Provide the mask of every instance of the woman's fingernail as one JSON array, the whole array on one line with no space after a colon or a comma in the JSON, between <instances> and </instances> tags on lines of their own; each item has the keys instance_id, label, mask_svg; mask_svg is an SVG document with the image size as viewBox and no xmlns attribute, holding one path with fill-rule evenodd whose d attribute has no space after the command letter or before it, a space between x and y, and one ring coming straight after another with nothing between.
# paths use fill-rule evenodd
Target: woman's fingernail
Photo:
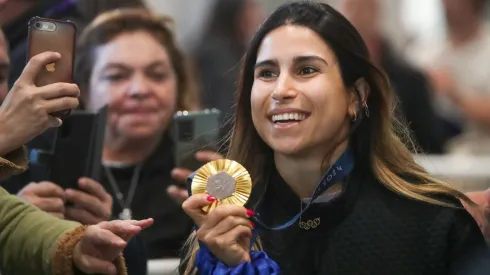
<instances>
[{"instance_id":1,"label":"woman's fingernail","mask_svg":"<svg viewBox=\"0 0 490 275\"><path fill-rule=\"evenodd\" d=\"M217 199L215 197L208 195L206 199L208 200L206 201L213 202Z\"/></svg>"},{"instance_id":2,"label":"woman's fingernail","mask_svg":"<svg viewBox=\"0 0 490 275\"><path fill-rule=\"evenodd\" d=\"M251 221L250 223L251 223L252 228L255 228L255 223Z\"/></svg>"},{"instance_id":3,"label":"woman's fingernail","mask_svg":"<svg viewBox=\"0 0 490 275\"><path fill-rule=\"evenodd\" d=\"M246 209L246 212L249 217L251 217L255 216L255 214L252 210Z\"/></svg>"}]
</instances>

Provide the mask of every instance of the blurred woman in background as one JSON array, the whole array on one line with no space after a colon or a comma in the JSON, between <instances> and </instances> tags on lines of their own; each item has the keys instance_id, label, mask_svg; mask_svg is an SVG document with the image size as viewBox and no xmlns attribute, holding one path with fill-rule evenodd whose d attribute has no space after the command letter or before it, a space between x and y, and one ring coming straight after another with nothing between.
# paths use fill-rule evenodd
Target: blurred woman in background
<instances>
[{"instance_id":1,"label":"blurred woman in background","mask_svg":"<svg viewBox=\"0 0 490 275\"><path fill-rule=\"evenodd\" d=\"M150 258L175 257L190 230L192 224L182 211L180 204L167 195L167 189L172 183L171 171L175 168L174 161L173 142L169 134L169 129L173 115L177 110L197 110L199 106L194 84L187 66L187 60L175 42L171 29L172 19L137 9L128 9L107 12L100 15L88 26L80 38L77 53L76 71L86 109L95 111L108 103L108 118L103 152L102 185L114 197L113 210L114 216L126 215L135 218L142 216L154 218L155 223L151 231L147 231L142 235L146 244Z\"/></svg>"}]
</instances>

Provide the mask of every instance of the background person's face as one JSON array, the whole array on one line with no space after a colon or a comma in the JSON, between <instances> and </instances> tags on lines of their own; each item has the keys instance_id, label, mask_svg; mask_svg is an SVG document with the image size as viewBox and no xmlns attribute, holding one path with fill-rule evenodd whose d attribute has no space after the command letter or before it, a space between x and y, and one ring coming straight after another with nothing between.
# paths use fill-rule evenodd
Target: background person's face
<instances>
[{"instance_id":1,"label":"background person's face","mask_svg":"<svg viewBox=\"0 0 490 275\"><path fill-rule=\"evenodd\" d=\"M240 26L241 30L245 36L245 42L248 43L252 38L260 25L264 19L264 10L261 3L256 0L248 0L243 11L241 15L241 22Z\"/></svg>"},{"instance_id":2,"label":"background person's face","mask_svg":"<svg viewBox=\"0 0 490 275\"><path fill-rule=\"evenodd\" d=\"M354 26L359 32L363 38L369 37L374 35L378 35L380 27L379 23L380 17L380 3L376 0L341 0L340 3L339 10Z\"/></svg>"},{"instance_id":3,"label":"background person's face","mask_svg":"<svg viewBox=\"0 0 490 275\"><path fill-rule=\"evenodd\" d=\"M108 127L109 133L116 136L127 138L131 140L144 139L160 134L167 126L176 108L177 90L177 82L176 75L167 51L153 36L146 32L138 31L119 35L110 42L97 48L95 52L95 62L90 81L89 92L89 109L95 109L108 103L109 108Z\"/></svg>"},{"instance_id":4,"label":"background person's face","mask_svg":"<svg viewBox=\"0 0 490 275\"><path fill-rule=\"evenodd\" d=\"M444 14L445 14L446 21L450 26L454 26L468 20L468 18L471 18L477 14L476 8L473 0L442 0Z\"/></svg>"}]
</instances>

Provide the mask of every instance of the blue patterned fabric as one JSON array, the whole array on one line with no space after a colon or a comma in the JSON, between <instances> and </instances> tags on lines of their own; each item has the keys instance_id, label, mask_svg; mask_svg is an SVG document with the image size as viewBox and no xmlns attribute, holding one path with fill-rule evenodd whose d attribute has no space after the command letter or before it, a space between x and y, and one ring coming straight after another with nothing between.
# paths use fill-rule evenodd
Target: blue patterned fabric
<instances>
[{"instance_id":1,"label":"blue patterned fabric","mask_svg":"<svg viewBox=\"0 0 490 275\"><path fill-rule=\"evenodd\" d=\"M200 243L200 248L197 253L196 258L195 265L199 271L199 275L272 275L280 274L280 269L276 262L269 258L265 252L261 251L250 251L251 262L245 262L235 267L229 267L218 260L204 244Z\"/></svg>"}]
</instances>

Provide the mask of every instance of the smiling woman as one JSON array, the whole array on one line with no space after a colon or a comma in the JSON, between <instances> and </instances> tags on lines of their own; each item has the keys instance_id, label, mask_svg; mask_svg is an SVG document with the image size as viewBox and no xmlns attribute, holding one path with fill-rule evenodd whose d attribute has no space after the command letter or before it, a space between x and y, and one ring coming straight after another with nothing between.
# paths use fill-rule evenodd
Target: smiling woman
<instances>
[{"instance_id":1,"label":"smiling woman","mask_svg":"<svg viewBox=\"0 0 490 275\"><path fill-rule=\"evenodd\" d=\"M228 158L239 162L251 173L254 185L251 197L245 208L237 205L223 205L206 214L200 209L214 202L215 198L199 194L191 196L184 204L184 209L193 219L198 229L189 239L180 273L191 274L196 270L201 274L467 274L485 274L489 271L478 264L488 262L488 250L477 224L461 205L460 199L475 207L466 196L434 179L415 162L410 152L401 141L404 136L395 133L404 128L394 120L392 112L392 92L385 74L371 64L366 46L356 29L339 13L328 5L307 0L282 6L272 13L255 35L243 60L235 122Z\"/></svg>"},{"instance_id":2,"label":"smiling woman","mask_svg":"<svg viewBox=\"0 0 490 275\"><path fill-rule=\"evenodd\" d=\"M345 141L348 131L350 118L355 110L357 99L354 93L348 93L343 84L342 78L335 55L332 51L313 30L303 27L291 25L275 29L263 40L258 54L254 72L255 78L251 92L251 99L252 117L255 127L262 138L275 152L279 151L297 158L310 158L315 155L321 159L325 158L325 153L341 141ZM312 180L309 184L314 188L318 178L318 166L312 166L317 172L312 174ZM286 38L288 42L288 47L279 46ZM320 123L328 118L329 124ZM276 156L276 162L283 158ZM280 119L274 121L276 114ZM300 186L305 184L304 177ZM365 97L367 91L362 91ZM269 119L263 120L264 115ZM310 139L303 139L306 135ZM321 151L318 146L324 147Z\"/></svg>"}]
</instances>

